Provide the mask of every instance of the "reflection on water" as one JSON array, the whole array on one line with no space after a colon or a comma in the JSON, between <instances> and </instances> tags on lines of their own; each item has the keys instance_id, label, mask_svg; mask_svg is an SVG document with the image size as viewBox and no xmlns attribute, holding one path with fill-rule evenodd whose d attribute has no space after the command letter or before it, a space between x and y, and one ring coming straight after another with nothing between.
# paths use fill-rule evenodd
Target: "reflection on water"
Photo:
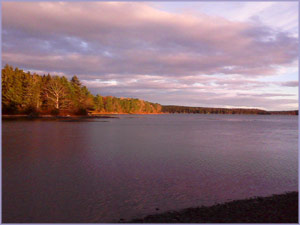
<instances>
[{"instance_id":1,"label":"reflection on water","mask_svg":"<svg viewBox=\"0 0 300 225\"><path fill-rule=\"evenodd\" d=\"M129 219L157 212L154 208L159 208L160 212L201 205L208 205L229 200L261 195L262 196L296 190L298 185L297 174L298 116L221 115L148 115L128 116L124 115L117 119L96 119L92 122L31 121L2 121L3 183L3 222L117 222L120 218Z\"/></svg>"}]
</instances>

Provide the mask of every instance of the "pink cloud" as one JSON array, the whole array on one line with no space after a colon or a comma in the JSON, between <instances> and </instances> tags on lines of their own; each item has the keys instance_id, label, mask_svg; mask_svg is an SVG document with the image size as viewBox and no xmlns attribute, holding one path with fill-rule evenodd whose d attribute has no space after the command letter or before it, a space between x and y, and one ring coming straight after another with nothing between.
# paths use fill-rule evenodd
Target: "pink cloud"
<instances>
[{"instance_id":1,"label":"pink cloud","mask_svg":"<svg viewBox=\"0 0 300 225\"><path fill-rule=\"evenodd\" d=\"M153 8L147 3L128 3L94 2L85 3L73 2L31 2L4 2L3 7L3 26L4 32L3 61L9 63L35 66L34 60L24 58L17 60L18 54L22 53L26 55L29 53L40 61L44 59L46 65L49 61L46 57L38 58L44 54L50 55L59 54L64 57L64 64L73 65L75 71L84 72L85 69L100 75L111 73L164 75L175 75L179 76L203 74L238 74L248 76L258 76L276 74L275 65L288 65L297 59L297 39L285 33L275 31L268 27L257 24L241 22L232 22L220 17L214 17L203 15L197 17L184 14L167 13ZM74 53L78 54L77 58L71 57ZM63 64L60 69L66 71Z\"/></svg>"}]
</instances>

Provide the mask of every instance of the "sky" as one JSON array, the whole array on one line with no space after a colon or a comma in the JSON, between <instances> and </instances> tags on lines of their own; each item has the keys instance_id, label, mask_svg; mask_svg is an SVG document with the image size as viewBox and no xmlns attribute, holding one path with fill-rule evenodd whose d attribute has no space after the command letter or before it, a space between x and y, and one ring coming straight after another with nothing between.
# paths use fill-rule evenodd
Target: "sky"
<instances>
[{"instance_id":1,"label":"sky","mask_svg":"<svg viewBox=\"0 0 300 225\"><path fill-rule=\"evenodd\" d=\"M93 94L100 94L104 96L129 97L138 98L166 105L177 105L207 107L244 108L257 108L269 110L293 110L298 108L298 2L2 2L2 66L8 64L21 69L38 73L70 77L77 75Z\"/></svg>"}]
</instances>

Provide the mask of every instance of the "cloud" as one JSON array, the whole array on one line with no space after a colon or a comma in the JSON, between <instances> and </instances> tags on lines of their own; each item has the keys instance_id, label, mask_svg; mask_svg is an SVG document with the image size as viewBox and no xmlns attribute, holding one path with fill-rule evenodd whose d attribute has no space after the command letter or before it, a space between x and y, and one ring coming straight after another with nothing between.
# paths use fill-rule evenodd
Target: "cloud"
<instances>
[{"instance_id":1,"label":"cloud","mask_svg":"<svg viewBox=\"0 0 300 225\"><path fill-rule=\"evenodd\" d=\"M256 80L265 76L271 77L282 72L286 68L294 67L298 56L298 39L286 31L279 30L254 19L247 21L234 21L218 16L201 13L193 14L182 12L171 12L156 8L151 3L133 2L11 2L3 2L2 16L2 64L8 63L26 70L48 72L69 77L76 74L95 94L136 97L165 104L178 104L200 106L237 106L273 108L288 107L297 107L296 93L284 93L284 88L298 86L294 81L272 82L264 82ZM266 3L259 6L260 12L275 5ZM246 16L254 14L255 9L253 6ZM263 90L268 88L268 94Z\"/></svg>"},{"instance_id":2,"label":"cloud","mask_svg":"<svg viewBox=\"0 0 300 225\"><path fill-rule=\"evenodd\" d=\"M288 81L286 82L281 82L280 84L281 86L290 87L298 87L299 86L299 82L297 81Z\"/></svg>"},{"instance_id":3,"label":"cloud","mask_svg":"<svg viewBox=\"0 0 300 225\"><path fill-rule=\"evenodd\" d=\"M3 61L8 63L42 68L54 65L63 72L91 73L101 75L112 73L127 74L149 74L154 75L177 76L211 74L238 74L246 76L256 76L271 75L276 73L276 66L288 65L297 59L297 39L286 33L277 31L265 26L248 22L233 22L220 17L214 17L203 14L198 16L170 13L155 9L150 4L140 3L91 2L87 3L69 2L46 2L22 3L4 2L3 7ZM47 57L40 57L46 53ZM30 53L30 57L24 57Z\"/></svg>"}]
</instances>

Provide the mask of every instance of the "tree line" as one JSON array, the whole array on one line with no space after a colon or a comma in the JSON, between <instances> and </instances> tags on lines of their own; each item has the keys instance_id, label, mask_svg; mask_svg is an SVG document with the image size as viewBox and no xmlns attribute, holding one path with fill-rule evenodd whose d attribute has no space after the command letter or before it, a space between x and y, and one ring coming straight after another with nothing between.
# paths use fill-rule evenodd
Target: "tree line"
<instances>
[{"instance_id":1,"label":"tree line","mask_svg":"<svg viewBox=\"0 0 300 225\"><path fill-rule=\"evenodd\" d=\"M95 114L108 113L130 113L134 114L145 113L186 113L209 114L257 114L268 115L272 114L283 115L298 115L298 110L290 111L267 111L259 109L225 108L191 107L183 106L169 105L163 106L159 104L132 98L119 98L111 96L104 97L99 94L95 95L91 94L87 87L82 84L75 74L69 81L66 77L47 74L48 75L39 75L35 73L25 72L18 68L14 68L7 64L2 70L2 114L19 114L36 115L41 114L64 115L86 115L91 112Z\"/></svg>"},{"instance_id":2,"label":"tree line","mask_svg":"<svg viewBox=\"0 0 300 225\"><path fill-rule=\"evenodd\" d=\"M298 115L298 110L288 111L267 111L259 109L253 109L233 108L216 108L198 107L178 106L173 105L169 105L167 106L162 106L162 112L169 113L183 113L204 114L249 114L270 115Z\"/></svg>"},{"instance_id":3,"label":"tree line","mask_svg":"<svg viewBox=\"0 0 300 225\"><path fill-rule=\"evenodd\" d=\"M7 64L2 70L2 114L30 114L34 115L39 114L50 114L55 115L62 114L85 115L90 112L99 113L159 113L161 110L161 105L137 99L129 98L120 98L109 96L105 97L98 94L94 96L80 81L76 75L69 80L66 77L47 74L42 76L35 73L25 72L18 68L14 68Z\"/></svg>"}]
</instances>

